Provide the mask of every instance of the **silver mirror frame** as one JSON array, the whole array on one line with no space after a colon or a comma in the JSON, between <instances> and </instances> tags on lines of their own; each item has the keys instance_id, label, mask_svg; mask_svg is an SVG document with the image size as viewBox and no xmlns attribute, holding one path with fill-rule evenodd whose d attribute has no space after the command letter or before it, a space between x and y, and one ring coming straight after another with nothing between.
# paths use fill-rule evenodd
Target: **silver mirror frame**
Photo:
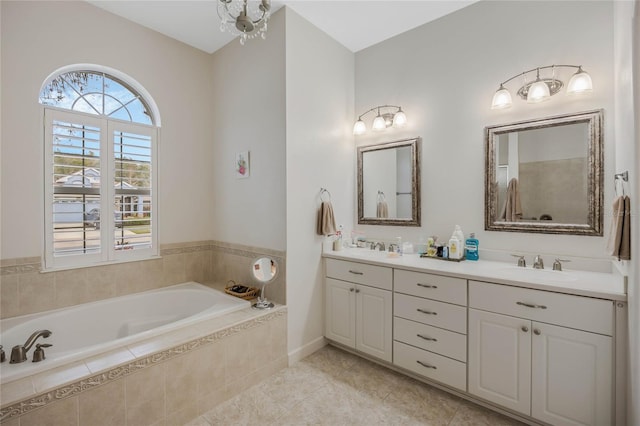
<instances>
[{"instance_id":1,"label":"silver mirror frame","mask_svg":"<svg viewBox=\"0 0 640 426\"><path fill-rule=\"evenodd\" d=\"M493 231L578 235L587 236L603 236L603 194L604 190L603 179L603 109L517 122L505 125L497 125L485 127L485 230ZM497 193L495 184L496 180L496 135L516 131L536 129L578 123L587 123L589 132L588 141L588 174L587 178L588 192L588 218L586 224L579 224L535 222L506 222L494 220L498 217Z\"/></svg>"},{"instance_id":2,"label":"silver mirror frame","mask_svg":"<svg viewBox=\"0 0 640 426\"><path fill-rule=\"evenodd\" d=\"M357 147L357 167L358 171L357 178L358 204L358 224L371 225L404 226L421 226L421 193L420 178L421 138L419 137L401 140L374 145L362 146ZM412 195L412 217L407 219L393 218L376 218L364 217L363 182L363 154L372 151L410 146L411 149L412 183L411 181Z\"/></svg>"}]
</instances>

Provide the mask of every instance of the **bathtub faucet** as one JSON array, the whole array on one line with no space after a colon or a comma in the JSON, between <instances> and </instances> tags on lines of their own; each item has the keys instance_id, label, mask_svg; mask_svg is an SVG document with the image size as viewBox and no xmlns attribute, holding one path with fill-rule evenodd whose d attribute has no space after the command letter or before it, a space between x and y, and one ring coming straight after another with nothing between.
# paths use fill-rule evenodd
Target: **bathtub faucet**
<instances>
[{"instance_id":1,"label":"bathtub faucet","mask_svg":"<svg viewBox=\"0 0 640 426\"><path fill-rule=\"evenodd\" d=\"M29 350L35 342L41 336L45 338L49 337L53 333L48 330L38 330L29 337L24 345L17 345L12 348L10 359L10 364L17 363L21 363L27 361L27 357L26 355Z\"/></svg>"}]
</instances>

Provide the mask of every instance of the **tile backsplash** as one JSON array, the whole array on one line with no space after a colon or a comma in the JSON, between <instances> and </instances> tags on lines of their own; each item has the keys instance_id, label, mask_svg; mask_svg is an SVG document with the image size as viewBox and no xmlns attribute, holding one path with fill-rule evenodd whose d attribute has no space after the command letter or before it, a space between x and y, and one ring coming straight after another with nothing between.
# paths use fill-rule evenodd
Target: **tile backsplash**
<instances>
[{"instance_id":1,"label":"tile backsplash","mask_svg":"<svg viewBox=\"0 0 640 426\"><path fill-rule=\"evenodd\" d=\"M231 280L248 285L257 286L251 275L250 266L255 258L267 255L275 259L280 264L277 279L265 288L266 298L285 305L285 252L216 241L204 241L162 245L159 258L147 260L49 272L41 272L41 261L40 257L11 259L5 259L0 262L0 318L6 318L70 306L163 287L189 281L196 281L204 284L225 283Z\"/></svg>"}]
</instances>

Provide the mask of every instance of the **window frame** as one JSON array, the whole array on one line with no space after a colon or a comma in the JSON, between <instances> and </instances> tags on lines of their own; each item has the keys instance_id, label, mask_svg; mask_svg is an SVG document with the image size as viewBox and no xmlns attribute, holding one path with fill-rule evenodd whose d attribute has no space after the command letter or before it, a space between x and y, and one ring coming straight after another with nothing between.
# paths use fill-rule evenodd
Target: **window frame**
<instances>
[{"instance_id":1,"label":"window frame","mask_svg":"<svg viewBox=\"0 0 640 426\"><path fill-rule=\"evenodd\" d=\"M40 104L42 111L44 158L44 247L43 270L67 269L122 262L150 259L159 256L158 235L158 165L159 126L137 123L76 111ZM102 221L100 228L100 253L88 253L65 256L55 256L54 251L53 197L54 193L53 170L53 124L56 120L99 127L100 131L100 208L102 218L115 216L114 199L116 194L115 175L114 131L121 131L150 136L151 154L151 244L149 248L140 248L132 250L116 250L114 242L115 230L115 220Z\"/></svg>"}]
</instances>

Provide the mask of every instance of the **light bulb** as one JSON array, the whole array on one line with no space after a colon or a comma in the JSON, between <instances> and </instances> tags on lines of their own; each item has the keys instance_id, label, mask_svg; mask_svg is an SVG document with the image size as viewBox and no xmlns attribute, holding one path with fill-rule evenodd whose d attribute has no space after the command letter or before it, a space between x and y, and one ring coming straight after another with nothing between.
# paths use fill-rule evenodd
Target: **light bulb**
<instances>
[{"instance_id":1,"label":"light bulb","mask_svg":"<svg viewBox=\"0 0 640 426\"><path fill-rule=\"evenodd\" d=\"M385 120L381 115L378 115L374 120L372 126L372 130L377 131L381 131L386 129L386 125Z\"/></svg>"},{"instance_id":2,"label":"light bulb","mask_svg":"<svg viewBox=\"0 0 640 426\"><path fill-rule=\"evenodd\" d=\"M577 72L572 76L568 84L567 89L567 93L571 94L575 94L591 92L593 88L592 85L592 80L590 76L587 72L583 71L581 67L579 67Z\"/></svg>"},{"instance_id":3,"label":"light bulb","mask_svg":"<svg viewBox=\"0 0 640 426\"><path fill-rule=\"evenodd\" d=\"M508 108L512 106L512 98L510 92L501 84L499 89L495 93L492 100L491 109L503 109Z\"/></svg>"},{"instance_id":4,"label":"light bulb","mask_svg":"<svg viewBox=\"0 0 640 426\"><path fill-rule=\"evenodd\" d=\"M537 79L529 88L527 96L527 103L536 103L544 101L550 99L550 91L548 86L543 80Z\"/></svg>"},{"instance_id":5,"label":"light bulb","mask_svg":"<svg viewBox=\"0 0 640 426\"><path fill-rule=\"evenodd\" d=\"M407 122L407 118L405 114L402 110L401 107L398 112L397 111L393 117L393 126L396 127L401 127L405 126Z\"/></svg>"},{"instance_id":6,"label":"light bulb","mask_svg":"<svg viewBox=\"0 0 640 426\"><path fill-rule=\"evenodd\" d=\"M354 135L360 135L365 133L366 131L366 126L364 122L360 119L358 119L354 125L353 132Z\"/></svg>"}]
</instances>

